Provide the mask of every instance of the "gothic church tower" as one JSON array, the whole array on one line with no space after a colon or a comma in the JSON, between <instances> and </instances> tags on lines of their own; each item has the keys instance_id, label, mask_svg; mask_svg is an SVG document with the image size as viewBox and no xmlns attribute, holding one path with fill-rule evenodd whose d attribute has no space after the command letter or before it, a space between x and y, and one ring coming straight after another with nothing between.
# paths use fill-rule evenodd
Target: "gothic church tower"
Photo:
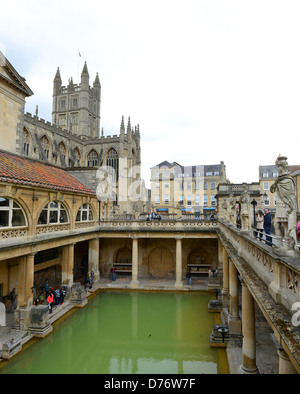
<instances>
[{"instance_id":1,"label":"gothic church tower","mask_svg":"<svg viewBox=\"0 0 300 394\"><path fill-rule=\"evenodd\" d=\"M53 95L52 118L52 123L73 134L84 137L99 138L100 134L100 114L101 92L101 86L98 74L97 74L92 88L89 84L89 74L86 61L81 74L81 83L77 85L73 83L73 79L71 77L69 80L68 86L62 86L62 81L59 68L56 73L53 84Z\"/></svg>"}]
</instances>

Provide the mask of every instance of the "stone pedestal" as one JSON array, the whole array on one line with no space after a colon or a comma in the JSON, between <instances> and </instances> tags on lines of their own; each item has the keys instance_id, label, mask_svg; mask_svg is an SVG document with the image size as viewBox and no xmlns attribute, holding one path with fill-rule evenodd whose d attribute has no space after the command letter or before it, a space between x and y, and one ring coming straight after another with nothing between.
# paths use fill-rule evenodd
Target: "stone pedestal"
<instances>
[{"instance_id":1,"label":"stone pedestal","mask_svg":"<svg viewBox=\"0 0 300 394\"><path fill-rule=\"evenodd\" d=\"M0 326L6 326L6 309L4 304L2 303L0 303Z\"/></svg>"},{"instance_id":2,"label":"stone pedestal","mask_svg":"<svg viewBox=\"0 0 300 394\"><path fill-rule=\"evenodd\" d=\"M208 308L209 312L220 313L222 310L223 303L222 300L210 300L208 306Z\"/></svg>"},{"instance_id":3,"label":"stone pedestal","mask_svg":"<svg viewBox=\"0 0 300 394\"><path fill-rule=\"evenodd\" d=\"M87 305L88 301L87 300L87 294L83 286L79 283L74 283L71 288L70 303L75 306L81 308L82 308Z\"/></svg>"},{"instance_id":4,"label":"stone pedestal","mask_svg":"<svg viewBox=\"0 0 300 394\"><path fill-rule=\"evenodd\" d=\"M35 306L31 308L30 313L30 317L29 330L34 336L39 338L43 338L50 334L53 330L53 328L50 323L49 320L49 309L48 305L38 305L40 306Z\"/></svg>"}]
</instances>

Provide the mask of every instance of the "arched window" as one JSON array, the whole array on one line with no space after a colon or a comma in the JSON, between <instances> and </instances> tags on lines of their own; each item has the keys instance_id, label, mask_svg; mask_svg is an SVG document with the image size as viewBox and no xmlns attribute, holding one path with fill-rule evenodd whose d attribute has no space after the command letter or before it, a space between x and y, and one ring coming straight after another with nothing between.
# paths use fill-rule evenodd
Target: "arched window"
<instances>
[{"instance_id":1,"label":"arched window","mask_svg":"<svg viewBox=\"0 0 300 394\"><path fill-rule=\"evenodd\" d=\"M76 222L94 221L94 216L92 208L89 204L83 204L79 209L76 218Z\"/></svg>"},{"instance_id":2,"label":"arched window","mask_svg":"<svg viewBox=\"0 0 300 394\"><path fill-rule=\"evenodd\" d=\"M61 142L58 147L63 160L65 163L66 157L66 148L63 142Z\"/></svg>"},{"instance_id":3,"label":"arched window","mask_svg":"<svg viewBox=\"0 0 300 394\"><path fill-rule=\"evenodd\" d=\"M96 151L94 150L92 150L89 154L87 160L88 167L94 167L98 165L98 155Z\"/></svg>"},{"instance_id":4,"label":"arched window","mask_svg":"<svg viewBox=\"0 0 300 394\"><path fill-rule=\"evenodd\" d=\"M14 200L1 197L0 198L0 228L5 227L5 228L16 227L25 227L26 225L26 219L21 207Z\"/></svg>"},{"instance_id":5,"label":"arched window","mask_svg":"<svg viewBox=\"0 0 300 394\"><path fill-rule=\"evenodd\" d=\"M48 138L45 136L43 136L40 141L41 143L42 148L44 151L45 155L47 159L49 158L49 154L50 146Z\"/></svg>"},{"instance_id":6,"label":"arched window","mask_svg":"<svg viewBox=\"0 0 300 394\"><path fill-rule=\"evenodd\" d=\"M80 164L81 156L79 151L78 148L75 148L74 153L75 158L76 162L76 165L79 166L80 166Z\"/></svg>"},{"instance_id":7,"label":"arched window","mask_svg":"<svg viewBox=\"0 0 300 394\"><path fill-rule=\"evenodd\" d=\"M50 224L68 223L68 216L65 208L63 204L59 202L52 201L44 207L41 213L38 221L38 225L49 224Z\"/></svg>"},{"instance_id":8,"label":"arched window","mask_svg":"<svg viewBox=\"0 0 300 394\"><path fill-rule=\"evenodd\" d=\"M113 148L109 150L107 157L106 164L108 167L112 167L114 170L114 181L118 181L119 171L119 160L117 152Z\"/></svg>"},{"instance_id":9,"label":"arched window","mask_svg":"<svg viewBox=\"0 0 300 394\"><path fill-rule=\"evenodd\" d=\"M29 148L30 140L29 133L24 127L23 132L23 152L27 157L29 154Z\"/></svg>"}]
</instances>

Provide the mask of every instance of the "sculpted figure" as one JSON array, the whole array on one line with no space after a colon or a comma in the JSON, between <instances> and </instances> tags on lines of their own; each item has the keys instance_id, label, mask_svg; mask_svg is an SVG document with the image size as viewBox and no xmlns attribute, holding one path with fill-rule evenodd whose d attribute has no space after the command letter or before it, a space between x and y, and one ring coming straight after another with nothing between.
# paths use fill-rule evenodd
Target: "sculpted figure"
<instances>
[{"instance_id":1,"label":"sculpted figure","mask_svg":"<svg viewBox=\"0 0 300 394\"><path fill-rule=\"evenodd\" d=\"M222 205L223 211L223 216L225 221L228 221L228 213L227 208L228 210L228 204L226 200L225 200Z\"/></svg>"},{"instance_id":2,"label":"sculpted figure","mask_svg":"<svg viewBox=\"0 0 300 394\"><path fill-rule=\"evenodd\" d=\"M230 197L229 203L230 207L229 220L231 223L236 224L236 199L233 194L230 194L229 199Z\"/></svg>"},{"instance_id":3,"label":"sculpted figure","mask_svg":"<svg viewBox=\"0 0 300 394\"><path fill-rule=\"evenodd\" d=\"M250 225L250 195L247 188L247 184L243 184L242 187L243 187L243 191L240 198L241 210L241 218L242 230L246 231L251 230Z\"/></svg>"},{"instance_id":4,"label":"sculpted figure","mask_svg":"<svg viewBox=\"0 0 300 394\"><path fill-rule=\"evenodd\" d=\"M275 221L274 225L278 248L297 250L297 240L296 229L297 225L296 210L296 187L294 179L289 175L288 168L287 158L279 155L276 161L277 168L279 173L277 180L272 185L270 189L272 193L277 193ZM284 233L282 232L282 228L284 229ZM283 242L284 238L286 242Z\"/></svg>"}]
</instances>

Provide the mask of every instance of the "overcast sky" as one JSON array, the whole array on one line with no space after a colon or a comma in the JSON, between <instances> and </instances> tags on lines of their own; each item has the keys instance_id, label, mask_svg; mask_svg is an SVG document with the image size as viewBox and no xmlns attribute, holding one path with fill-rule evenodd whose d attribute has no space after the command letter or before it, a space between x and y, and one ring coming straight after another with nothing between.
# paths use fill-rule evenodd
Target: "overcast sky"
<instances>
[{"instance_id":1,"label":"overcast sky","mask_svg":"<svg viewBox=\"0 0 300 394\"><path fill-rule=\"evenodd\" d=\"M143 175L149 187L150 168L165 160L183 165L201 165L225 163L228 177L231 182L258 182L258 166L274 164L278 154L287 156L289 165L300 164L300 50L300 2L288 0L233 1L229 0L94 0L12 0L8 3L1 0L0 25L0 49L26 81L35 94L26 103L26 112L35 113L35 106L39 105L39 117L51 122L53 80L59 66L64 86L68 84L69 77L73 77L74 83L79 83L84 61L87 61L91 85L98 71L102 88L101 101L101 127L106 135L119 134L122 114L126 121L130 115L132 125L140 124Z\"/></svg>"}]
</instances>

